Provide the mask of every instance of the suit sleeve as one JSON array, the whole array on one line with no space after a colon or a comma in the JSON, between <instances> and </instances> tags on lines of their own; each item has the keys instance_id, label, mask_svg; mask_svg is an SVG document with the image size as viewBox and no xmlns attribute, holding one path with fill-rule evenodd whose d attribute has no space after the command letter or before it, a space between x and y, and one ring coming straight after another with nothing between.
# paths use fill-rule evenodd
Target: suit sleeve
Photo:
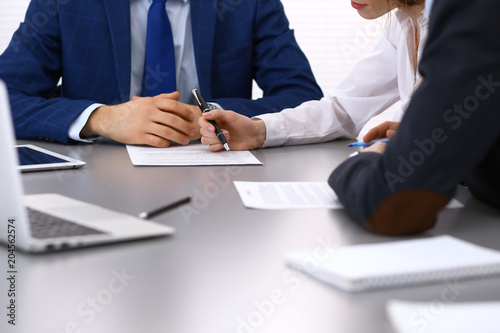
<instances>
[{"instance_id":1,"label":"suit sleeve","mask_svg":"<svg viewBox=\"0 0 500 333\"><path fill-rule=\"evenodd\" d=\"M253 36L253 77L263 92L263 98L256 100L251 100L240 98L223 98L214 100L226 109L233 110L250 117L260 114L279 111L297 106L306 101L313 100L320 100L323 94L316 82L308 61L295 39L293 30L289 30L289 24L280 0L257 0Z\"/></svg>"},{"instance_id":2,"label":"suit sleeve","mask_svg":"<svg viewBox=\"0 0 500 333\"><path fill-rule=\"evenodd\" d=\"M441 0L435 2L431 16L429 37L419 68L425 80L412 99L395 138L388 145L384 154L363 153L344 162L330 176L329 182L346 208L356 221L373 232L391 235L403 235L421 232L433 227L437 215L454 194L457 184L472 175L495 148L500 136L498 129L500 97L500 41L498 34L500 23L496 18L500 13L500 2L493 0L478 1L470 0Z\"/></svg>"},{"instance_id":3,"label":"suit sleeve","mask_svg":"<svg viewBox=\"0 0 500 333\"><path fill-rule=\"evenodd\" d=\"M80 113L93 103L92 101L78 100L72 100L61 98L49 99L56 91L59 80L62 74L61 63L61 44L57 13L57 1L35 1L30 2L25 19L13 36L11 42L6 50L0 57L0 79L4 80L8 87L16 135L20 139L50 139L68 144L68 130L71 123Z\"/></svg>"}]
</instances>

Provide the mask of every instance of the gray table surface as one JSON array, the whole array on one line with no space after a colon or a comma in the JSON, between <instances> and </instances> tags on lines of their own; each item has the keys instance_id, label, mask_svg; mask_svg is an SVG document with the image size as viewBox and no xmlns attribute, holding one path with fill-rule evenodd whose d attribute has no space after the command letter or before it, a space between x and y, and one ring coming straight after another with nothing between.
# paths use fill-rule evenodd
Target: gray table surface
<instances>
[{"instance_id":1,"label":"gray table surface","mask_svg":"<svg viewBox=\"0 0 500 333\"><path fill-rule=\"evenodd\" d=\"M22 175L26 194L54 192L134 215L189 195L195 196L192 203L156 217L154 221L175 227L178 232L169 237L41 255L17 254L18 276L18 323L16 327L6 325L4 309L1 313L0 332L58 333L62 332L123 333L150 332L203 333L262 333L393 332L385 312L387 300L396 299L440 303L478 301L500 301L500 277L467 281L450 281L430 285L354 294L346 293L302 275L296 275L284 263L285 252L292 250L314 248L326 243L334 245L383 242L402 239L375 235L357 226L344 210L251 210L244 207L232 182L236 180L253 181L325 181L331 172L352 150L345 147L345 141L303 146L264 149L252 151L264 166L216 167L133 167L124 145L109 142L87 145L66 146L54 143L20 141L20 143L32 143L88 162L84 169L27 173ZM465 189L459 189L458 196L466 208L443 211L434 230L417 237L448 234L482 245L500 250L500 212L470 197ZM7 250L1 247L0 260L7 261ZM456 297L449 301L450 290ZM429 323L439 318L429 317Z\"/></svg>"}]
</instances>

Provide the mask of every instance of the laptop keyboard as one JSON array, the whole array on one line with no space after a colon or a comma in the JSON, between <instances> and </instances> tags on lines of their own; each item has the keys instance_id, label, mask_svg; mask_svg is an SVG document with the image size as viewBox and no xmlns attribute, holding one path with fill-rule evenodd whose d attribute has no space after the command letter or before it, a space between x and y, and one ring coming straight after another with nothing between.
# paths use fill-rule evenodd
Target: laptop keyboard
<instances>
[{"instance_id":1,"label":"laptop keyboard","mask_svg":"<svg viewBox=\"0 0 500 333\"><path fill-rule=\"evenodd\" d=\"M107 234L104 232L93 229L65 220L44 213L27 207L32 236L38 239L59 238L64 237Z\"/></svg>"}]
</instances>

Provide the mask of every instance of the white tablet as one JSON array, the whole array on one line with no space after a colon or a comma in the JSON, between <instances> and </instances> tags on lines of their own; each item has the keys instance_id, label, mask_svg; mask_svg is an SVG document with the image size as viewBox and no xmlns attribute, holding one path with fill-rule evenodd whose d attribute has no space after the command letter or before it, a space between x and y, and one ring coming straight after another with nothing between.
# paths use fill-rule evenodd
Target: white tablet
<instances>
[{"instance_id":1,"label":"white tablet","mask_svg":"<svg viewBox=\"0 0 500 333\"><path fill-rule=\"evenodd\" d=\"M85 162L50 151L33 145L18 145L16 146L19 159L19 169L23 172L46 170L53 170L66 169L79 168L85 165Z\"/></svg>"}]
</instances>

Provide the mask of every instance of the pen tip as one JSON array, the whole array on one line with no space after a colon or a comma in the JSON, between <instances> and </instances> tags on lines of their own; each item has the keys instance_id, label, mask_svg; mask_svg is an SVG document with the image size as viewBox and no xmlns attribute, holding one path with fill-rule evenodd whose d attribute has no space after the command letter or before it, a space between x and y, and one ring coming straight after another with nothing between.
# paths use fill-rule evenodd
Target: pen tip
<instances>
[{"instance_id":1,"label":"pen tip","mask_svg":"<svg viewBox=\"0 0 500 333\"><path fill-rule=\"evenodd\" d=\"M225 150L226 148L226 151L230 151L229 145L227 143L225 144L224 145Z\"/></svg>"}]
</instances>

